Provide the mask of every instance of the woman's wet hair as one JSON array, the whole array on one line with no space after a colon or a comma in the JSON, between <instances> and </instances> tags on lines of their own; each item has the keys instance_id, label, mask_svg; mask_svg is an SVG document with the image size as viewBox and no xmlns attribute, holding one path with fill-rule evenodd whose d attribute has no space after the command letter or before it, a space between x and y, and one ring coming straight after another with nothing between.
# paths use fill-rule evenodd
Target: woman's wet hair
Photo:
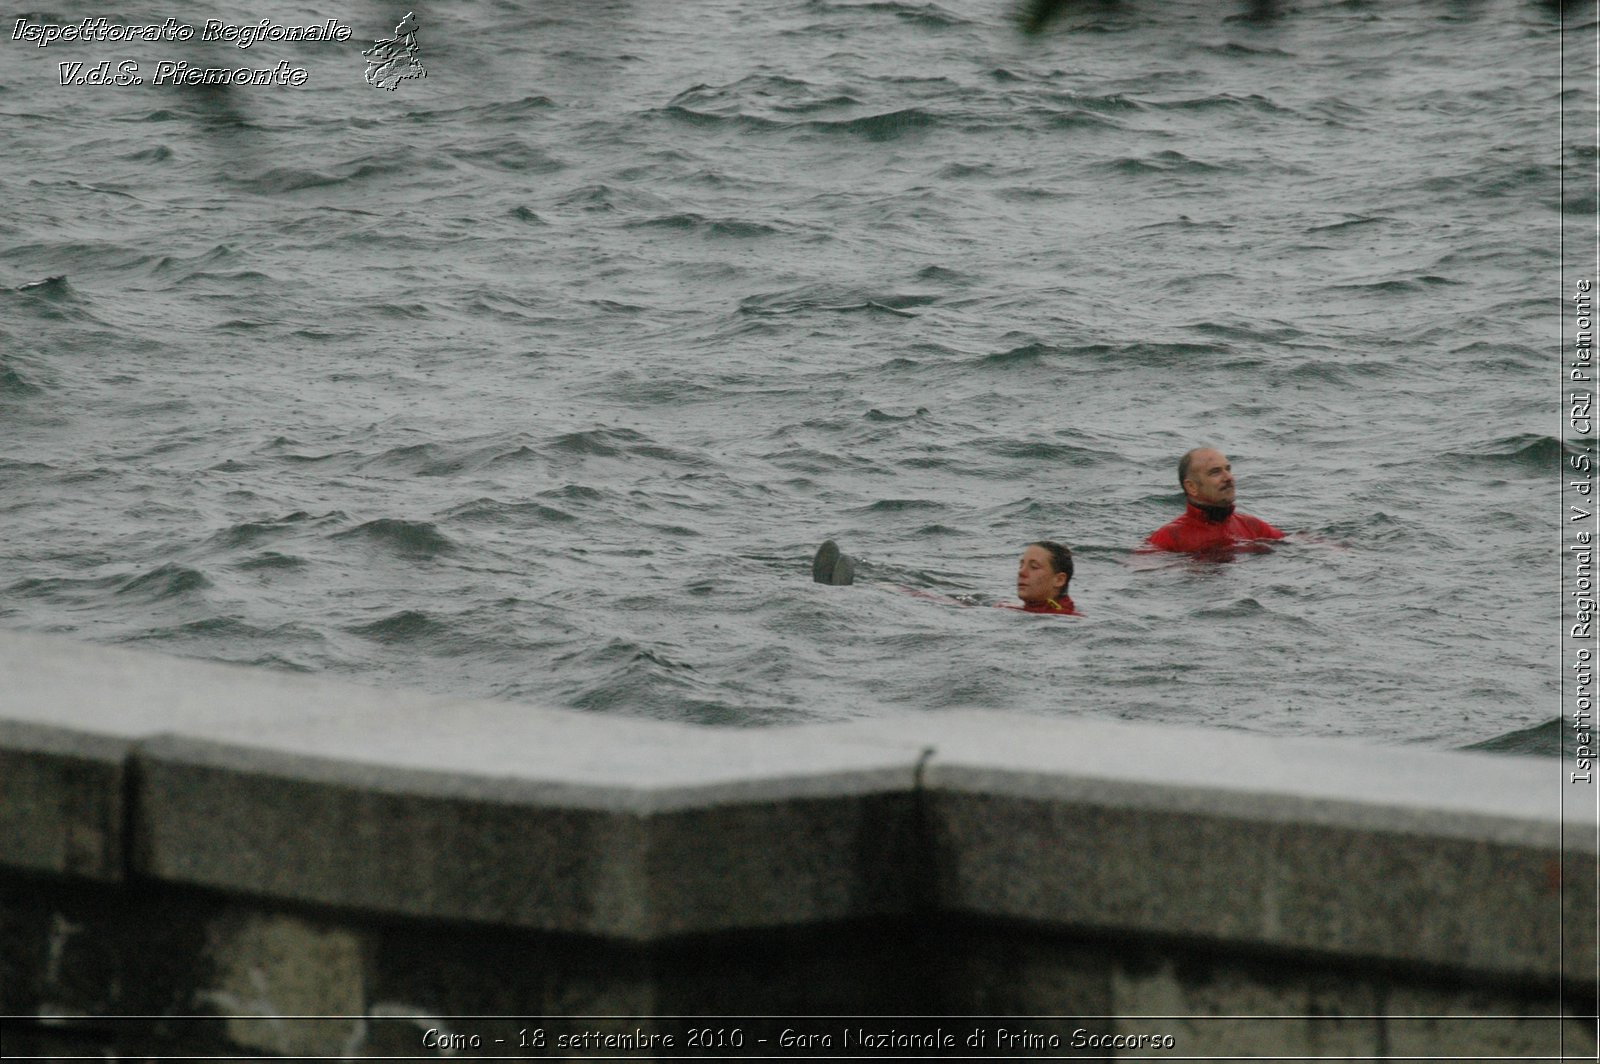
<instances>
[{"instance_id":1,"label":"woman's wet hair","mask_svg":"<svg viewBox=\"0 0 1600 1064\"><path fill-rule=\"evenodd\" d=\"M1064 545L1051 541L1036 541L1028 545L1042 547L1050 554L1055 572L1067 575L1067 583L1063 588L1064 592L1070 585L1074 570L1074 564L1070 549Z\"/></svg>"}]
</instances>

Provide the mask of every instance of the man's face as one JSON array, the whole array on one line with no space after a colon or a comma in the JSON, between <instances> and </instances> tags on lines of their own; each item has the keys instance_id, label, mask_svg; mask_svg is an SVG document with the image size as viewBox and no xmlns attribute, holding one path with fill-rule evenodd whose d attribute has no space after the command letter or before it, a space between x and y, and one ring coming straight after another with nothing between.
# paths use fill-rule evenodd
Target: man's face
<instances>
[{"instance_id":1,"label":"man's face","mask_svg":"<svg viewBox=\"0 0 1600 1064\"><path fill-rule=\"evenodd\" d=\"M1191 499L1200 504L1214 506L1233 505L1235 498L1235 484L1228 459L1218 451L1207 449L1197 452L1192 456L1184 486Z\"/></svg>"}]
</instances>

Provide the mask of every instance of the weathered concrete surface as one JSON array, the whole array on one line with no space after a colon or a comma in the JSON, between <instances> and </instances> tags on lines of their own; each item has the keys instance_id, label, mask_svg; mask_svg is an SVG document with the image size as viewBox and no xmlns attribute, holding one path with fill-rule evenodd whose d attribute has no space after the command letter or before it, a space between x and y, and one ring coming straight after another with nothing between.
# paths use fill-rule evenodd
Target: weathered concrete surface
<instances>
[{"instance_id":1,"label":"weathered concrete surface","mask_svg":"<svg viewBox=\"0 0 1600 1064\"><path fill-rule=\"evenodd\" d=\"M550 1037L575 1030L627 1030L675 1016L680 1031L696 1016L910 1014L926 1011L937 998L937 981L922 974L943 946L906 921L890 921L684 938L649 946L491 925L386 918L363 912L274 904L261 899L165 884L114 884L0 873L0 1015L47 1017L33 1041L54 1034L88 1052L222 1053L230 1050L323 1057L439 1055L418 1041L428 1028L472 1031L515 1047L519 1028L542 1027ZM21 1024L8 1018L0 1027L9 1042ZM15 1049L21 1057L43 1051Z\"/></svg>"},{"instance_id":2,"label":"weathered concrete surface","mask_svg":"<svg viewBox=\"0 0 1600 1064\"><path fill-rule=\"evenodd\" d=\"M139 754L138 803L143 812L136 867L150 877L308 902L644 941L679 934L904 914L915 897L914 774L918 751L908 743L839 743L818 730L796 729L784 736L595 717L500 703L325 716L273 734L248 726L212 726L144 743Z\"/></svg>"},{"instance_id":3,"label":"weathered concrete surface","mask_svg":"<svg viewBox=\"0 0 1600 1064\"><path fill-rule=\"evenodd\" d=\"M86 645L58 638L7 632L0 634L0 863L33 870L114 879L125 874L125 770L135 744L141 739L190 727L226 724L249 725L264 733L284 730L297 720L393 707L444 707L450 700L411 693L391 693L292 674L241 668Z\"/></svg>"},{"instance_id":4,"label":"weathered concrete surface","mask_svg":"<svg viewBox=\"0 0 1600 1064\"><path fill-rule=\"evenodd\" d=\"M0 717L0 862L15 867L113 880L122 875L125 855L125 768L131 745L124 740Z\"/></svg>"},{"instance_id":5,"label":"weathered concrete surface","mask_svg":"<svg viewBox=\"0 0 1600 1064\"><path fill-rule=\"evenodd\" d=\"M1558 1021L1557 982L1566 979L1570 1002L1595 1000L1595 791L1564 787L1560 762L991 713L944 713L800 728L725 730L412 695L0 633L0 1012L79 1016L215 1014L218 1022L200 1034L146 1025L135 1044L206 1052L221 1045L289 1054L415 1053L418 1017L482 1014L914 1013L1053 1016L1029 1029L1059 1038L1137 1036L1152 1015L1183 1036L1177 1055L1269 1050L1282 1055L1512 1052L1593 1051L1593 1021ZM78 1026L5 1035L35 1044L129 1045L118 1033ZM350 1025L268 1023L268 1012L340 1013Z\"/></svg>"},{"instance_id":6,"label":"weathered concrete surface","mask_svg":"<svg viewBox=\"0 0 1600 1064\"><path fill-rule=\"evenodd\" d=\"M1503 1055L1553 1057L1562 1043L1573 1058L1594 1057L1593 1022L1559 1021L1553 994L1419 978L1411 972L1233 956L1213 944L1076 938L1069 929L931 918L708 936L644 945L447 922L372 918L371 914L279 905L184 887L0 877L0 1013L55 1018L31 1029L33 1050L16 1040L19 1022L0 1025L17 1056L66 1051L176 1054L249 1052L328 1057L439 1056L420 1040L427 1029L475 1033L516 1051L519 1031L539 1027L551 1043L560 1033L721 1026L774 1035L782 1026L837 1034L847 1022L785 1020L789 1017L897 1016L877 1026L916 1030L915 1016L972 1017L961 1030L987 1029L986 1051L1003 1059L1107 1055L1088 1039L1165 1035L1173 1046L1145 1046L1142 1058L1321 1059Z\"/></svg>"},{"instance_id":7,"label":"weathered concrete surface","mask_svg":"<svg viewBox=\"0 0 1600 1064\"><path fill-rule=\"evenodd\" d=\"M934 750L923 776L938 878L934 904L948 910L1109 931L1205 938L1246 945L1366 957L1522 978L1591 980L1594 976L1595 840L1592 808L1560 803L1561 765L1553 760L1402 749L1091 721L1021 720L985 712L931 715L916 734ZM893 734L893 727L873 722L847 728L861 736Z\"/></svg>"}]
</instances>

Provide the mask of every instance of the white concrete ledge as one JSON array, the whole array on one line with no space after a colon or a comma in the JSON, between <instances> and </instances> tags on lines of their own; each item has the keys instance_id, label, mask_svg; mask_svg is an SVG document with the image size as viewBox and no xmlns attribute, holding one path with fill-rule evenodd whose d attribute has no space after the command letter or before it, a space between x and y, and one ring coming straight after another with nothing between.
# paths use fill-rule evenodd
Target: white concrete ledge
<instances>
[{"instance_id":1,"label":"white concrete ledge","mask_svg":"<svg viewBox=\"0 0 1600 1064\"><path fill-rule=\"evenodd\" d=\"M990 713L945 713L801 728L711 729L502 704L385 693L313 678L185 661L0 632L0 865L26 873L197 886L260 899L650 944L690 935L953 914L1137 938L1201 941L1219 949L1414 965L1528 985L1594 979L1595 845L1593 807L1562 803L1559 761Z\"/></svg>"},{"instance_id":2,"label":"white concrete ledge","mask_svg":"<svg viewBox=\"0 0 1600 1064\"><path fill-rule=\"evenodd\" d=\"M937 750L923 781L934 812L938 904L947 910L1139 936L1159 935L1467 969L1515 979L1594 977L1595 836L1579 805L1561 810L1559 761L1262 737L1225 732L1027 719L999 722L990 714L949 714L930 720L917 734Z\"/></svg>"},{"instance_id":3,"label":"white concrete ledge","mask_svg":"<svg viewBox=\"0 0 1600 1064\"><path fill-rule=\"evenodd\" d=\"M563 714L523 706L485 705L312 723L273 737L222 727L202 739L173 736L144 743L137 754L142 832L137 868L148 877L290 899L439 919L463 919L645 942L676 934L822 922L904 913L911 890L914 750L831 742L813 733L780 744L755 731L722 731Z\"/></svg>"}]
</instances>

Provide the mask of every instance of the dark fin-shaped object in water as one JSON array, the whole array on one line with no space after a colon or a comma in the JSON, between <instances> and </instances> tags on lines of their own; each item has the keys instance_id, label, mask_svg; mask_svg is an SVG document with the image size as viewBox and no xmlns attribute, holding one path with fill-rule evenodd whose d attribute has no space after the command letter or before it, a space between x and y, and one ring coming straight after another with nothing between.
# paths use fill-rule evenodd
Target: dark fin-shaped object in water
<instances>
[{"instance_id":1,"label":"dark fin-shaped object in water","mask_svg":"<svg viewBox=\"0 0 1600 1064\"><path fill-rule=\"evenodd\" d=\"M832 583L832 574L841 555L836 542L830 539L823 542L814 555L812 571L814 582L823 583Z\"/></svg>"},{"instance_id":2,"label":"dark fin-shaped object in water","mask_svg":"<svg viewBox=\"0 0 1600 1064\"><path fill-rule=\"evenodd\" d=\"M841 553L836 543L832 540L827 540L818 548L813 560L812 574L815 582L840 586L854 584L854 563L850 557Z\"/></svg>"}]
</instances>

